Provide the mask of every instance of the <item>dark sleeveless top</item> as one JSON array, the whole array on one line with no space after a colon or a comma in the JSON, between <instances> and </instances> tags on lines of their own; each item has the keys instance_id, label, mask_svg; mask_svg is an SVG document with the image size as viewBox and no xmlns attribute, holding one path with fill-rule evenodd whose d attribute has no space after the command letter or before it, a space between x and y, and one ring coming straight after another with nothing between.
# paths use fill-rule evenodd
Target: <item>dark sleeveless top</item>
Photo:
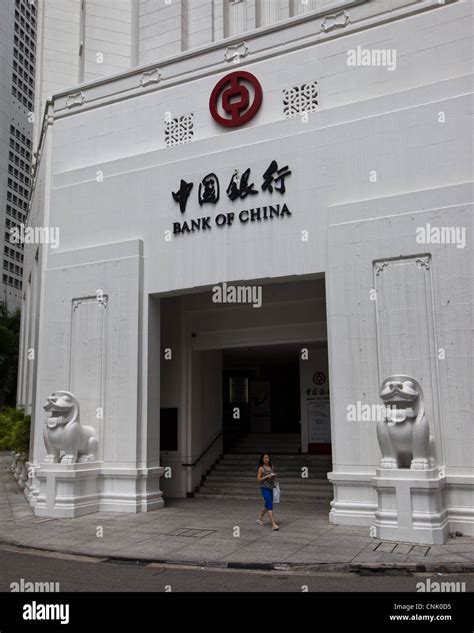
<instances>
[{"instance_id":1,"label":"dark sleeveless top","mask_svg":"<svg viewBox=\"0 0 474 633\"><path fill-rule=\"evenodd\" d=\"M264 487L269 489L273 489L274 487L274 483L273 478L269 479L265 479L265 480L260 482L261 487ZM271 468L267 468L264 464L263 469L263 476L269 475L274 470Z\"/></svg>"}]
</instances>

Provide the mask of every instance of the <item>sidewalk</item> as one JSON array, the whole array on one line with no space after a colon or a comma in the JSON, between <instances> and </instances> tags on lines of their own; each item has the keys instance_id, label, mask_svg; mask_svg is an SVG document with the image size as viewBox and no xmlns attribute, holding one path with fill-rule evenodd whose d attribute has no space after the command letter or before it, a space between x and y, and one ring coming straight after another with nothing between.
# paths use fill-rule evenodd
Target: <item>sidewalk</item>
<instances>
[{"instance_id":1,"label":"sidewalk","mask_svg":"<svg viewBox=\"0 0 474 633\"><path fill-rule=\"evenodd\" d=\"M261 504L257 489L255 501L184 499L167 500L165 508L150 513L128 514L105 512L72 519L43 519L34 516L20 488L8 469L11 457L0 453L0 542L37 549L105 558L126 559L207 566L277 569L300 567L336 571L379 570L395 568L417 571L474 572L474 539L467 537L450 538L444 546L431 546L386 542L370 537L368 528L334 526L328 523L328 505L307 507L303 504L284 501L275 512L281 530L273 533L268 522L262 528L255 523Z\"/></svg>"}]
</instances>

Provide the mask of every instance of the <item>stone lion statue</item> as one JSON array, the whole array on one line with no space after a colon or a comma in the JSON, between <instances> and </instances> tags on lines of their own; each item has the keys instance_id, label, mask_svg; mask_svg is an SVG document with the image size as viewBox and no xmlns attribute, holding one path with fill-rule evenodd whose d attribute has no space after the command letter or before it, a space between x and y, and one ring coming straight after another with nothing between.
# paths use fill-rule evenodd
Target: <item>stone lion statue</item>
<instances>
[{"instance_id":1,"label":"stone lion statue","mask_svg":"<svg viewBox=\"0 0 474 633\"><path fill-rule=\"evenodd\" d=\"M380 469L410 468L414 470L423 470L435 467L433 438L430 434L429 424L425 415L423 391L421 385L414 379L405 375L392 375L384 380L381 385L380 394L386 408L385 419L377 421L377 436L382 454Z\"/></svg>"},{"instance_id":2,"label":"stone lion statue","mask_svg":"<svg viewBox=\"0 0 474 633\"><path fill-rule=\"evenodd\" d=\"M65 391L57 391L48 397L43 409L50 414L45 420L44 438L47 454L43 463L57 463L70 464L96 461L98 450L98 442L95 431L91 426L80 426L79 412L79 403L72 393Z\"/></svg>"}]
</instances>

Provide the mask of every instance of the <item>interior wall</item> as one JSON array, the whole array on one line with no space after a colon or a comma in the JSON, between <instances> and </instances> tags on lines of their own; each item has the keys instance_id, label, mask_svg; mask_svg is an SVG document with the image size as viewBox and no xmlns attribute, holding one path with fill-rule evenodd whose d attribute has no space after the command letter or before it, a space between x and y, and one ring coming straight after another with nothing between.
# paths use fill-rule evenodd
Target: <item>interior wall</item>
<instances>
[{"instance_id":1,"label":"interior wall","mask_svg":"<svg viewBox=\"0 0 474 633\"><path fill-rule=\"evenodd\" d=\"M198 451L200 455L222 431L222 388L223 350L218 350L201 352L201 425ZM204 455L200 461L195 474L195 485L198 485L201 477L210 467L222 452L223 440L221 436Z\"/></svg>"},{"instance_id":2,"label":"interior wall","mask_svg":"<svg viewBox=\"0 0 474 633\"><path fill-rule=\"evenodd\" d=\"M184 349L182 337L181 297L170 297L165 299L159 299L161 306L161 347L157 349L156 344L152 353L160 357L160 381L150 386L150 396L154 391L160 394L160 408L177 408L178 426L178 451L160 451L160 464L167 469L160 482L164 496L186 496L186 481L184 476L185 472L181 464L186 462L185 455L186 440L185 429L186 409L184 405L187 396L183 394L186 383ZM160 427L164 422L160 419Z\"/></svg>"},{"instance_id":3,"label":"interior wall","mask_svg":"<svg viewBox=\"0 0 474 633\"><path fill-rule=\"evenodd\" d=\"M271 348L263 347L253 347L246 349L224 350L224 381L225 427L229 430L240 432L300 433L300 413L299 346L295 345L290 349L286 346L276 345ZM229 396L229 381L231 377L248 379L249 404L231 403ZM269 392L268 402L255 405L253 398L256 389L261 391L260 400L265 391ZM241 417L237 424L233 424L232 416L235 405L239 407ZM261 424L257 424L259 417Z\"/></svg>"},{"instance_id":4,"label":"interior wall","mask_svg":"<svg viewBox=\"0 0 474 633\"><path fill-rule=\"evenodd\" d=\"M148 302L148 316L147 325L148 335L145 339L145 343L147 350L147 357L145 361L145 373L148 379L144 395L144 408L146 412L147 428L145 445L141 448L146 457L147 463L154 466L160 464L160 415L161 397L160 390L155 388L155 384L160 384L161 376L161 368L160 355L156 353L156 349L161 347L161 304L160 299L150 296Z\"/></svg>"}]
</instances>

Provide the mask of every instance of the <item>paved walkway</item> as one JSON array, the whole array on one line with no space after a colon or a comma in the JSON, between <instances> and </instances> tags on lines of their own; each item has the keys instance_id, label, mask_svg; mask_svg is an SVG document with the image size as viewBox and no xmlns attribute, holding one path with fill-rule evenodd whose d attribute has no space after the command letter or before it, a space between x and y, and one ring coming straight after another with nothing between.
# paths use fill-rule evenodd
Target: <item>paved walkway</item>
<instances>
[{"instance_id":1,"label":"paved walkway","mask_svg":"<svg viewBox=\"0 0 474 633\"><path fill-rule=\"evenodd\" d=\"M257 492L255 501L191 499L169 499L164 509L148 513L126 514L103 512L72 519L43 519L34 516L9 468L11 457L0 453L0 541L27 547L106 558L127 558L139 560L232 567L265 568L283 568L292 566L319 567L329 570L354 571L361 568L405 568L421 571L474 571L474 539L467 537L454 537L443 546L425 546L381 541L370 537L368 528L334 526L328 523L328 505L307 507L298 503L283 502L275 512L281 531L272 532L269 523L262 527L255 522L261 504Z\"/></svg>"}]
</instances>

